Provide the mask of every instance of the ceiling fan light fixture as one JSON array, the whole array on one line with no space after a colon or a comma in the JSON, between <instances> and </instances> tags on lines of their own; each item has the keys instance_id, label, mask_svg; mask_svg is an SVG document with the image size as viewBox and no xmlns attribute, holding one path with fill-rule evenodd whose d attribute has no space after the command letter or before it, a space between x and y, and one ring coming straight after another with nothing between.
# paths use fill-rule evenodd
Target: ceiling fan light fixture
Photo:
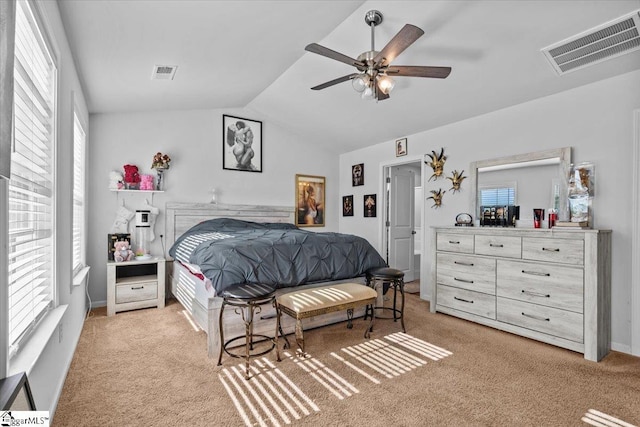
<instances>
[{"instance_id":1,"label":"ceiling fan light fixture","mask_svg":"<svg viewBox=\"0 0 640 427\"><path fill-rule=\"evenodd\" d=\"M381 75L377 77L378 81L378 85L381 91L386 95L388 95L393 89L395 85L395 81L390 77L386 75Z\"/></svg>"},{"instance_id":2,"label":"ceiling fan light fixture","mask_svg":"<svg viewBox=\"0 0 640 427\"><path fill-rule=\"evenodd\" d=\"M375 93L373 88L372 85L369 84L363 91L361 96L363 100L371 100L375 99Z\"/></svg>"},{"instance_id":3,"label":"ceiling fan light fixture","mask_svg":"<svg viewBox=\"0 0 640 427\"><path fill-rule=\"evenodd\" d=\"M369 79L368 75L364 74L362 74L355 77L352 81L352 85L354 89L355 90L360 93L362 93L369 85Z\"/></svg>"}]
</instances>

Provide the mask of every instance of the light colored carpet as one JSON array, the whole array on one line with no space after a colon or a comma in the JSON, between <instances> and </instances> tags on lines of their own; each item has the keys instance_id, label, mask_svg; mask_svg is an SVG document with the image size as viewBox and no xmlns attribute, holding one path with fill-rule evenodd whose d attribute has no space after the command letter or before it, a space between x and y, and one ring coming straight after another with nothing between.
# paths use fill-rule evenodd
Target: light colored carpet
<instances>
[{"instance_id":1,"label":"light colored carpet","mask_svg":"<svg viewBox=\"0 0 640 427\"><path fill-rule=\"evenodd\" d=\"M365 322L358 318L350 330L342 323L305 332L309 358L285 357L282 362L275 362L275 352L252 361L255 376L248 381L243 380L240 360L224 357L222 367L215 366L217 361L206 357L206 334L193 330L176 301L170 301L165 309L147 309L106 317L104 309L99 309L86 322L53 421L53 426L150 426L173 425L208 426L292 425L299 426L566 426L595 425L621 425L602 422L607 415L634 425L640 423L640 359L612 351L601 363L585 361L582 355L441 314L430 314L427 302L407 294L406 320L407 334L400 333L399 321L378 320L370 341L363 338Z\"/></svg>"}]
</instances>

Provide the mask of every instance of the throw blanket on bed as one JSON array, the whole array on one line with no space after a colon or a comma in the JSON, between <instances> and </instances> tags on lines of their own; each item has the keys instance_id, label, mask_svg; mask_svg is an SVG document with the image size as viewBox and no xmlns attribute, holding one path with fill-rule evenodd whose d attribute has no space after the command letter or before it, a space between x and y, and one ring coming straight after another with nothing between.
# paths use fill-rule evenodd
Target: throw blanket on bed
<instances>
[{"instance_id":1,"label":"throw blanket on bed","mask_svg":"<svg viewBox=\"0 0 640 427\"><path fill-rule=\"evenodd\" d=\"M174 243L169 252L174 259L184 263L195 264L212 283L218 294L231 285L242 283L262 283L285 287L315 282L345 279L363 275L368 268L386 266L385 262L375 249L363 238L352 235L330 232L318 233L302 230L291 224L277 223L257 223L225 218L203 221L186 232Z\"/></svg>"}]
</instances>

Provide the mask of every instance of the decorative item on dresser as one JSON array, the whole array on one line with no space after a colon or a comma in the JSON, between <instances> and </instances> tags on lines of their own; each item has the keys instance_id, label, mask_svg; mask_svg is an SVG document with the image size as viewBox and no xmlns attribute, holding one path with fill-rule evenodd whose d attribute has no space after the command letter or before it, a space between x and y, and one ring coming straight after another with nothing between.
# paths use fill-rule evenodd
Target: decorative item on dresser
<instances>
[{"instance_id":1,"label":"decorative item on dresser","mask_svg":"<svg viewBox=\"0 0 640 427\"><path fill-rule=\"evenodd\" d=\"M436 248L433 254L431 311L444 313L582 353L587 360L600 361L610 350L610 324L611 230L474 228L432 228L432 247Z\"/></svg>"}]
</instances>

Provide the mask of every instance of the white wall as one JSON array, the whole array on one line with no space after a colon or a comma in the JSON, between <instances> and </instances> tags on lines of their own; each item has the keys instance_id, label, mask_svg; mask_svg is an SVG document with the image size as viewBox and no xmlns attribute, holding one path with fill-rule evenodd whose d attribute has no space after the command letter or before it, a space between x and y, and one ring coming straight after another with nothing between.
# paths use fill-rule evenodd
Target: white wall
<instances>
[{"instance_id":1,"label":"white wall","mask_svg":"<svg viewBox=\"0 0 640 427\"><path fill-rule=\"evenodd\" d=\"M633 130L632 111L640 106L640 70L620 76L432 130L408 136L408 156L421 156L444 147L448 159L444 169L447 175L454 169L468 169L469 163L474 161L572 145L574 163L590 161L595 163L596 193L593 206L595 228L612 229L612 344L614 349L630 353L631 289L631 197ZM363 219L359 201L363 194L380 193L381 163L395 161L394 141L389 141L375 146L340 155L340 195L355 194L355 216L351 218L340 218L340 231L357 234L380 246L380 232L383 218ZM432 202L426 201L424 233L429 233L429 227L453 225L456 214L470 210L470 191L466 180L456 195L446 192L441 209L431 209ZM431 265L429 238L425 235L426 250L422 259L421 296L427 299ZM365 186L351 187L351 165L365 162ZM430 174L424 173L424 196L428 197L430 189L450 188L450 180L427 181Z\"/></svg>"},{"instance_id":2,"label":"white wall","mask_svg":"<svg viewBox=\"0 0 640 427\"><path fill-rule=\"evenodd\" d=\"M92 151L89 162L91 171L89 209L90 216L89 225L89 260L92 267L90 294L93 301L103 305L106 300L106 278L107 238L119 204L123 201L130 211L142 207L145 197L162 210L155 227L156 236L164 233L164 207L166 202L210 202L211 190L215 187L218 203L235 204L287 205L293 208L295 204L295 175L299 173L326 176L326 227L311 228L312 231L338 231L338 213L342 206L338 198L338 156L319 147L306 144L304 138L284 132L280 127L248 111L233 109L114 114L95 114L90 117ZM263 145L263 173L222 170L222 113L262 121ZM110 192L108 188L108 175L111 170L122 170L123 165L129 163L136 164L142 172L149 173L153 155L159 151L169 154L172 159L170 168L165 174L167 192L155 194L152 201L149 195ZM162 254L162 248L158 237L151 245L152 254Z\"/></svg>"},{"instance_id":3,"label":"white wall","mask_svg":"<svg viewBox=\"0 0 640 427\"><path fill-rule=\"evenodd\" d=\"M45 27L52 40L58 68L58 91L56 174L56 287L56 296L59 304L68 306L58 328L47 343L41 343L44 347L36 361L30 360L27 372L37 409L55 411L58 399L82 329L86 309L84 284L72 288L72 201L73 179L73 99L78 106L81 119L88 123L87 109L56 2L38 0L37 5L44 20ZM13 374L18 369L17 364L9 361L9 373ZM62 327L62 334L58 333ZM33 343L28 342L27 347Z\"/></svg>"}]
</instances>

